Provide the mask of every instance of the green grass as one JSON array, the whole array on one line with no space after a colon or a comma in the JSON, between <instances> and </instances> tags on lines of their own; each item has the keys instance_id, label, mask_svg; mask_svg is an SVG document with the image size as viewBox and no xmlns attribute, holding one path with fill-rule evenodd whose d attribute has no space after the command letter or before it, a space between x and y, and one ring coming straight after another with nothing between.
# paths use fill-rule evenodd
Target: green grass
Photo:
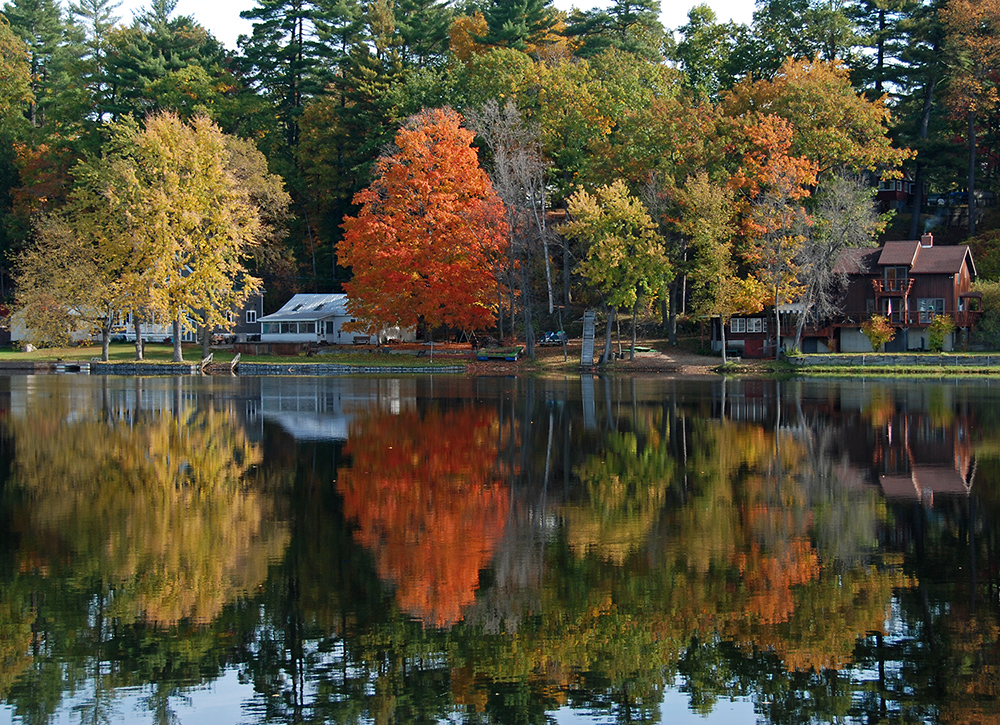
<instances>
[{"instance_id":1,"label":"green grass","mask_svg":"<svg viewBox=\"0 0 1000 725\"><path fill-rule=\"evenodd\" d=\"M436 359L432 362L429 356L422 357L406 354L399 354L352 351L350 352L325 354L308 357L303 353L296 356L261 355L241 355L241 361L249 362L285 364L308 363L320 363L377 366L412 367L441 367L459 363L463 360ZM54 362L59 360L68 362L89 361L102 355L99 344L75 347L47 348L26 352L0 348L0 361L21 361ZM144 352L144 362L172 362L173 345L158 343L147 343ZM109 352L109 362L135 362L135 346L130 343L112 343ZM184 360L188 363L198 363L201 359L200 345L187 344L182 346ZM230 363L235 354L230 351L213 351L213 363Z\"/></svg>"}]
</instances>

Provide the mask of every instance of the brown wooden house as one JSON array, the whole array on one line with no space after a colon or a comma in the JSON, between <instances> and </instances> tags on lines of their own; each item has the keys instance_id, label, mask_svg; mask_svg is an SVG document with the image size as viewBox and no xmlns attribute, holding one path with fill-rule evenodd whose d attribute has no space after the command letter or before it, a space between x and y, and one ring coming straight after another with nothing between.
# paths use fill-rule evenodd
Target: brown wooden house
<instances>
[{"instance_id":1,"label":"brown wooden house","mask_svg":"<svg viewBox=\"0 0 1000 725\"><path fill-rule=\"evenodd\" d=\"M875 314L885 315L897 329L896 337L886 345L886 351L926 350L929 344L927 328L936 315L951 315L957 330L945 344L946 349L953 349L958 335L971 329L981 315L981 295L970 288L977 274L970 249L967 245L934 246L932 234L925 234L920 240L887 242L877 249L847 249L838 263L837 270L848 275L848 284L841 316L829 322L833 339L839 352L866 352L872 349L860 329L861 323Z\"/></svg>"},{"instance_id":2,"label":"brown wooden house","mask_svg":"<svg viewBox=\"0 0 1000 725\"><path fill-rule=\"evenodd\" d=\"M973 328L981 313L981 294L970 290L977 273L968 245L934 246L932 234L925 234L920 240L887 242L879 248L856 248L845 250L837 264L836 271L846 276L847 284L840 313L816 326L807 326L802 341L802 352L872 352L870 344L861 331L861 324L875 314L884 314L896 328L896 336L886 347L888 352L929 349L927 328L935 316L948 313L955 322L956 330L945 342L945 349L954 349L956 340ZM772 310L743 318L733 317L726 332L727 344L731 351L741 353L748 357L766 357L774 354L775 334L768 332L768 322L773 331L774 314ZM793 346L797 317L794 304L783 310L780 344L787 348ZM713 338L718 346L718 332L713 329ZM763 319L751 327L750 320Z\"/></svg>"}]
</instances>

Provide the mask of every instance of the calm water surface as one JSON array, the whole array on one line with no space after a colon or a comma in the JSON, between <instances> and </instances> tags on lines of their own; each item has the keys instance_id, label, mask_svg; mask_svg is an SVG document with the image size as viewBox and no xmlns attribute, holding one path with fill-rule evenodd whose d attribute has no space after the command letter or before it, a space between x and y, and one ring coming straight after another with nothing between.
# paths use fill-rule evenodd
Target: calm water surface
<instances>
[{"instance_id":1,"label":"calm water surface","mask_svg":"<svg viewBox=\"0 0 1000 725\"><path fill-rule=\"evenodd\" d=\"M449 377L351 378L130 379L63 376L0 377L0 723L489 723L996 722L1000 709L1000 386L983 382L801 382L571 378L555 381Z\"/></svg>"}]
</instances>

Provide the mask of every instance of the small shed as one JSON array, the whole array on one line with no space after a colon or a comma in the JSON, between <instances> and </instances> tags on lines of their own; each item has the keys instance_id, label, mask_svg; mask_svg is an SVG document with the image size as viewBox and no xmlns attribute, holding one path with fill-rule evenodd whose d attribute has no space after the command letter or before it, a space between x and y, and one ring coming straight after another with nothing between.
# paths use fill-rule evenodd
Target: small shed
<instances>
[{"instance_id":1,"label":"small shed","mask_svg":"<svg viewBox=\"0 0 1000 725\"><path fill-rule=\"evenodd\" d=\"M356 321L349 315L349 303L346 294L300 294L295 295L277 311L261 318L261 342L349 344L363 342L377 342L392 339L403 341L415 340L415 331L396 328L380 331L376 339L365 334L343 330L343 324Z\"/></svg>"}]
</instances>

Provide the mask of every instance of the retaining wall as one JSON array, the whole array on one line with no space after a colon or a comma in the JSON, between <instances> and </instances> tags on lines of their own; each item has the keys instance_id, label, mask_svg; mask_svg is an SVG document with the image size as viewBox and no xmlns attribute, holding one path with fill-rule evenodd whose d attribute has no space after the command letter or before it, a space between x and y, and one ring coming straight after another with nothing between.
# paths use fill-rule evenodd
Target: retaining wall
<instances>
[{"instance_id":1,"label":"retaining wall","mask_svg":"<svg viewBox=\"0 0 1000 725\"><path fill-rule=\"evenodd\" d=\"M200 373L200 365L196 363L162 363L140 362L110 362L90 361L89 366L90 374L106 375L152 376L163 375L191 375Z\"/></svg>"},{"instance_id":2,"label":"retaining wall","mask_svg":"<svg viewBox=\"0 0 1000 725\"><path fill-rule=\"evenodd\" d=\"M29 374L64 373L87 373L100 375L147 376L172 375L199 375L200 363L103 362L97 361L81 362L0 361L0 373ZM466 372L466 365L430 366L371 366L325 363L301 363L285 364L240 362L237 366L237 374L247 376L301 375L306 376L326 376L364 374L462 374ZM214 373L222 372L219 367L229 368L228 364L215 364Z\"/></svg>"},{"instance_id":3,"label":"retaining wall","mask_svg":"<svg viewBox=\"0 0 1000 725\"><path fill-rule=\"evenodd\" d=\"M237 366L237 374L242 375L299 375L324 376L358 374L425 374L429 373L456 374L464 373L467 368L463 365L441 366L369 366L327 363L305 363L287 364L240 362Z\"/></svg>"},{"instance_id":4,"label":"retaining wall","mask_svg":"<svg viewBox=\"0 0 1000 725\"><path fill-rule=\"evenodd\" d=\"M808 367L813 366L846 367L876 367L899 366L916 367L920 366L949 367L955 366L974 367L1000 367L1000 354L993 355L953 353L935 354L904 354L842 353L838 354L814 354L786 357L791 364Z\"/></svg>"}]
</instances>

